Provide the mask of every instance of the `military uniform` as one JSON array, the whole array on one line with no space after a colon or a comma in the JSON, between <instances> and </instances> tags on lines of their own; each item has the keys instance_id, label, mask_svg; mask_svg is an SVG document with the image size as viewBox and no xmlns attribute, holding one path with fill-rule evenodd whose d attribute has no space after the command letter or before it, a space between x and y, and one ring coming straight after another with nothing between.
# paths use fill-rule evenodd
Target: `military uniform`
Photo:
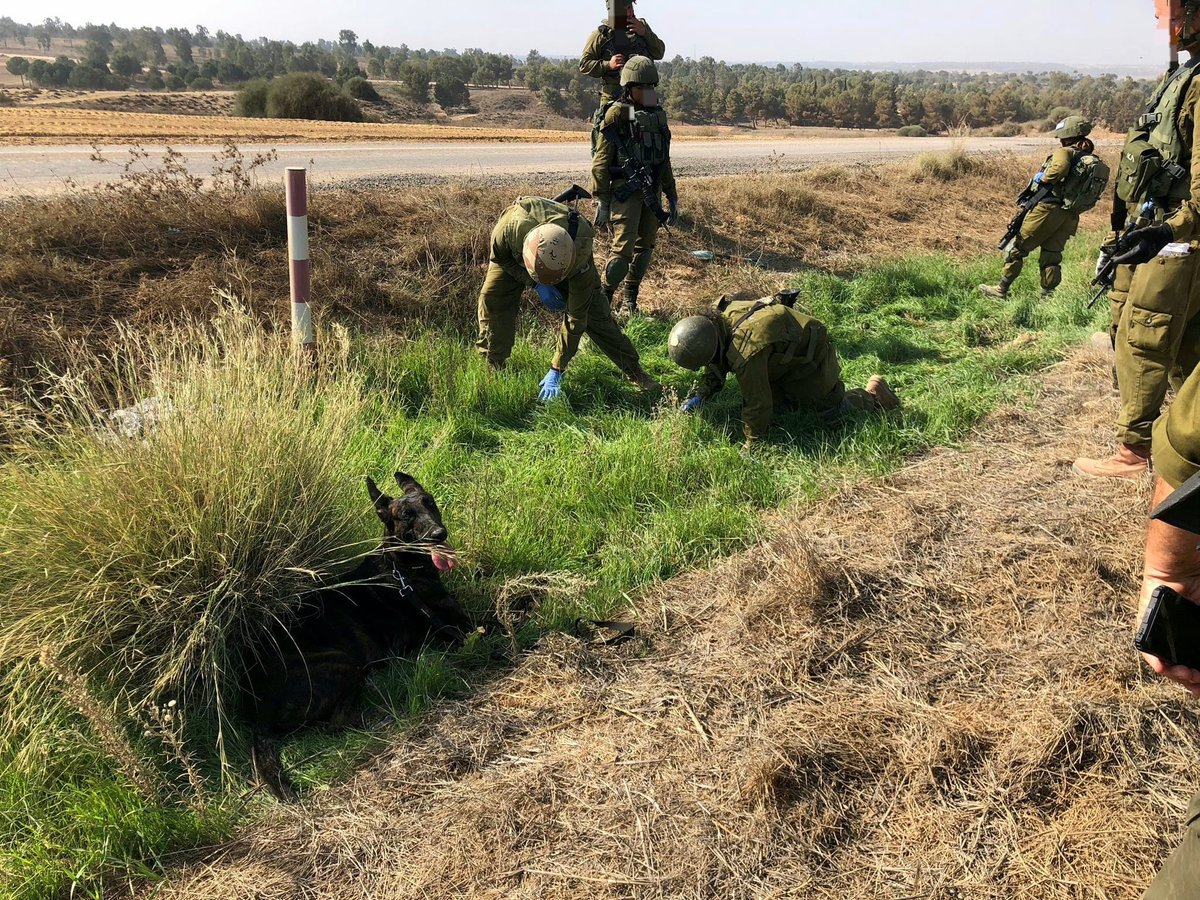
<instances>
[{"instance_id":1,"label":"military uniform","mask_svg":"<svg viewBox=\"0 0 1200 900\"><path fill-rule=\"evenodd\" d=\"M694 395L706 400L719 393L731 372L737 379L743 402L742 417L747 446L766 438L774 415L803 408L831 418L851 409L875 410L899 404L888 389L886 397L860 389L847 390L842 380L836 352L824 324L779 302L722 300L717 307L718 316L712 316L718 332L718 351L706 368Z\"/></svg>"},{"instance_id":2,"label":"military uniform","mask_svg":"<svg viewBox=\"0 0 1200 900\"><path fill-rule=\"evenodd\" d=\"M1008 251L1002 273L1001 285L1004 290L1015 281L1023 269L1024 261L1033 251L1040 248L1039 263L1041 288L1045 295L1055 290L1061 282L1061 261L1066 245L1078 230L1079 212L1064 207L1058 190L1070 176L1079 151L1069 147L1060 147L1049 157L1043 167L1040 185L1052 187L1051 195L1030 210L1023 223L1019 234Z\"/></svg>"},{"instance_id":3,"label":"military uniform","mask_svg":"<svg viewBox=\"0 0 1200 900\"><path fill-rule=\"evenodd\" d=\"M631 189L620 166L617 146L601 134L593 160L592 192L598 200L610 204L613 236L610 257L603 276L604 289L611 300L619 284L624 283L625 301L635 308L640 284L649 269L660 223L639 189ZM665 111L661 107L641 108L627 102L616 102L608 105L600 129L616 125L634 154L636 163L647 167L656 180L655 196L661 210L663 194L673 203L678 195L670 159L670 133Z\"/></svg>"},{"instance_id":4,"label":"military uniform","mask_svg":"<svg viewBox=\"0 0 1200 900\"><path fill-rule=\"evenodd\" d=\"M627 60L634 56L644 56L654 60L663 60L666 49L665 44L653 31L645 20L641 20L646 26L646 34L642 36L624 31L615 31L604 23L590 35L581 55L579 66L579 73L600 79L601 109L609 101L617 99L621 94L620 71L609 68L609 62L614 55L622 55Z\"/></svg>"},{"instance_id":5,"label":"military uniform","mask_svg":"<svg viewBox=\"0 0 1200 900\"><path fill-rule=\"evenodd\" d=\"M525 239L535 227L548 223L557 224L573 234L575 249L575 265L559 286L566 297L566 308L552 364L553 368L562 371L577 352L580 340L584 334L632 380L643 376L637 351L613 320L593 262L594 229L590 223L578 216L571 225L571 211L566 205L542 198L524 197L505 210L493 229L489 264L478 302L479 337L475 347L494 367L503 367L514 345L519 302L523 291L535 284L523 262L522 252Z\"/></svg>"}]
</instances>

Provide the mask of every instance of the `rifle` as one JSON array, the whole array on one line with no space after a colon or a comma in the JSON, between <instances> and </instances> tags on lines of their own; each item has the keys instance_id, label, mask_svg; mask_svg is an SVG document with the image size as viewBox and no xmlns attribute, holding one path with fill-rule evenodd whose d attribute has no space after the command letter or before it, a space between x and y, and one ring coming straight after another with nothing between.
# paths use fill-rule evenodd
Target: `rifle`
<instances>
[{"instance_id":1,"label":"rifle","mask_svg":"<svg viewBox=\"0 0 1200 900\"><path fill-rule=\"evenodd\" d=\"M577 184L572 184L571 187L551 199L555 202L567 204L573 203L579 200L585 200L592 199L592 194L582 187Z\"/></svg>"},{"instance_id":2,"label":"rifle","mask_svg":"<svg viewBox=\"0 0 1200 900\"><path fill-rule=\"evenodd\" d=\"M1095 277L1090 284L1099 288L1086 306L1089 310L1111 289L1115 279L1115 272L1118 266L1122 264L1122 256L1116 255L1117 242L1138 228L1145 227L1151 220L1155 205L1154 200L1143 203L1136 218L1129 220L1115 242L1101 246L1100 250L1103 260L1097 269Z\"/></svg>"},{"instance_id":3,"label":"rifle","mask_svg":"<svg viewBox=\"0 0 1200 900\"><path fill-rule=\"evenodd\" d=\"M1052 189L1051 185L1041 185L1035 190L1028 186L1016 200L1020 210L1009 223L1006 231L999 244L998 249L1004 250L1019 234L1024 221L1030 210L1049 196Z\"/></svg>"},{"instance_id":4,"label":"rifle","mask_svg":"<svg viewBox=\"0 0 1200 900\"><path fill-rule=\"evenodd\" d=\"M664 211L659 200L656 179L651 173L646 165L638 163L631 149L619 129L619 123L614 123L601 130L601 134L617 148L618 162L626 178L626 186L614 192L614 198L620 201L626 200L636 191L640 190L647 206L655 216L661 226L671 232L667 224L670 217L668 212Z\"/></svg>"}]
</instances>

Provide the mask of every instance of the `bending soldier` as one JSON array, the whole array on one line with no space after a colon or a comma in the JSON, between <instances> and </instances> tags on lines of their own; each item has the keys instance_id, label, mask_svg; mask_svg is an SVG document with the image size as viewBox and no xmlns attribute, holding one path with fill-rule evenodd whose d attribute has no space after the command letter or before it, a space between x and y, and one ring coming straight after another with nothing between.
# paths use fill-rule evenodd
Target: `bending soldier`
<instances>
[{"instance_id":1,"label":"bending soldier","mask_svg":"<svg viewBox=\"0 0 1200 900\"><path fill-rule=\"evenodd\" d=\"M584 334L615 363L627 379L643 390L657 389L656 381L642 369L637 351L614 321L593 262L593 226L567 205L543 198L521 197L503 213L492 231L489 267L478 300L479 338L475 346L493 368L503 369L514 345L519 302L525 288L534 287L543 306L564 314L551 367L541 384L539 399L544 401L561 396L561 379Z\"/></svg>"},{"instance_id":2,"label":"bending soldier","mask_svg":"<svg viewBox=\"0 0 1200 900\"><path fill-rule=\"evenodd\" d=\"M1062 281L1061 260L1068 241L1077 232L1080 215L1095 206L1108 181L1109 169L1094 153L1094 145L1087 137L1093 125L1083 116L1069 116L1058 124L1055 133L1062 146L1049 156L1022 196L1035 196L1042 189L1047 189L1044 197L1026 214L1019 233L1007 251L999 285L980 285L980 291L989 296L1004 298L1023 269L1024 259L1040 247L1039 264L1042 297L1049 297Z\"/></svg>"},{"instance_id":3,"label":"bending soldier","mask_svg":"<svg viewBox=\"0 0 1200 900\"><path fill-rule=\"evenodd\" d=\"M899 408L899 399L880 375L871 376L865 389L846 390L837 356L824 324L790 307L796 295L790 292L756 301L721 299L713 310L681 320L670 332L668 351L674 363L691 370L705 369L702 380L683 405L684 412L693 412L722 389L730 372L736 377L743 399L742 419L747 448L766 437L774 415L799 409L810 410L832 421L853 408L874 411Z\"/></svg>"},{"instance_id":4,"label":"bending soldier","mask_svg":"<svg viewBox=\"0 0 1200 900\"><path fill-rule=\"evenodd\" d=\"M627 61L619 77L623 91L621 99L605 107L599 141L593 161L593 193L598 200L597 225L611 219L613 238L610 257L604 272L603 287L611 303L618 286L624 282L624 300L630 314L636 314L640 284L649 268L660 224L673 225L678 218L678 198L669 155L671 138L665 111L659 105L655 87L660 77L651 59L638 56ZM661 196L665 194L670 213L662 212Z\"/></svg>"},{"instance_id":5,"label":"bending soldier","mask_svg":"<svg viewBox=\"0 0 1200 900\"><path fill-rule=\"evenodd\" d=\"M1194 131L1200 116L1200 54L1200 2L1189 0L1171 6L1179 13L1172 17L1171 36L1174 49L1187 51L1192 58L1161 82L1146 112L1127 136L1118 182L1130 209L1144 210L1148 201L1152 223L1131 231L1117 241L1116 254L1121 263L1136 265L1116 330L1115 357L1120 406L1116 427L1117 451L1107 458L1078 458L1072 467L1076 473L1098 477L1138 478L1149 469L1152 430L1175 372L1188 376L1200 358L1200 257L1192 242L1200 239L1200 183L1192 166Z\"/></svg>"}]
</instances>

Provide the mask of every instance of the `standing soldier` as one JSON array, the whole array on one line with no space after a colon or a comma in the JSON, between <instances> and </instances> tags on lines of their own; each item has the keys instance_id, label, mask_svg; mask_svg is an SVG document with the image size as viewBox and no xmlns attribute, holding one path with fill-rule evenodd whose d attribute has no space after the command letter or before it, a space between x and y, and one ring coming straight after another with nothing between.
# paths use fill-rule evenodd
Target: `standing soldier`
<instances>
[{"instance_id":1,"label":"standing soldier","mask_svg":"<svg viewBox=\"0 0 1200 900\"><path fill-rule=\"evenodd\" d=\"M671 138L666 116L654 89L660 79L654 63L648 57L636 56L627 61L619 76L623 96L605 109L593 165L593 192L598 202L597 223L611 218L613 241L603 280L604 291L611 303L618 285L624 282L624 300L630 315L636 315L639 286L648 270L660 225L672 226L678 218L678 198L669 155ZM661 197L665 193L670 212L662 211Z\"/></svg>"},{"instance_id":2,"label":"standing soldier","mask_svg":"<svg viewBox=\"0 0 1200 900\"><path fill-rule=\"evenodd\" d=\"M637 351L612 318L610 307L602 291L593 259L594 228L571 207L563 203L536 197L522 197L505 210L492 231L489 267L478 300L479 337L475 347L494 369L504 368L514 343L519 302L525 287L534 287L542 304L552 311L564 313L552 364L540 386L539 400L546 401L560 397L562 377L584 334L615 363L628 380L647 392L659 386L642 368Z\"/></svg>"},{"instance_id":3,"label":"standing soldier","mask_svg":"<svg viewBox=\"0 0 1200 900\"><path fill-rule=\"evenodd\" d=\"M633 0L608 0L609 17L589 37L580 59L579 68L580 73L600 80L600 102L593 124L592 148L595 152L599 127L605 106L618 99L621 92L620 73L626 62L635 56L643 56L653 60L662 60L665 55L665 45L644 20L637 18L633 9Z\"/></svg>"},{"instance_id":4,"label":"standing soldier","mask_svg":"<svg viewBox=\"0 0 1200 900\"><path fill-rule=\"evenodd\" d=\"M1067 242L1077 232L1080 215L1094 207L1108 182L1109 168L1094 153L1094 144L1086 138L1093 126L1088 119L1078 115L1067 117L1056 126L1055 134L1062 146L1049 156L1022 195L1025 200L1040 198L1027 212L1019 232L1008 249L1000 282L997 286L981 285L980 290L990 297L1005 298L1022 270L1025 258L1040 247L1039 262L1042 297L1049 297L1062 281L1061 260Z\"/></svg>"},{"instance_id":5,"label":"standing soldier","mask_svg":"<svg viewBox=\"0 0 1200 900\"><path fill-rule=\"evenodd\" d=\"M802 408L832 421L853 408L874 411L899 408L899 399L880 375L871 376L865 389L846 390L835 350L824 324L792 308L796 294L791 291L755 301L722 298L713 310L680 320L668 337L668 353L676 364L691 370L705 369L702 380L681 408L690 414L722 389L730 372L736 376L743 400L742 417L747 449L766 437L774 415Z\"/></svg>"},{"instance_id":6,"label":"standing soldier","mask_svg":"<svg viewBox=\"0 0 1200 900\"><path fill-rule=\"evenodd\" d=\"M1132 208L1147 209L1152 223L1129 232L1117 241L1115 252L1118 262L1136 266L1127 298L1120 311L1115 350L1120 409L1116 427L1117 451L1107 458L1078 458L1072 467L1076 473L1096 477L1138 478L1149 469L1151 435L1173 374L1189 375L1200 356L1200 255L1192 243L1200 239L1200 185L1192 168L1193 133L1200 116L1200 54L1200 0L1171 1L1170 30L1173 51L1185 50L1192 58L1161 82L1148 108L1128 134L1118 173L1118 189Z\"/></svg>"}]
</instances>

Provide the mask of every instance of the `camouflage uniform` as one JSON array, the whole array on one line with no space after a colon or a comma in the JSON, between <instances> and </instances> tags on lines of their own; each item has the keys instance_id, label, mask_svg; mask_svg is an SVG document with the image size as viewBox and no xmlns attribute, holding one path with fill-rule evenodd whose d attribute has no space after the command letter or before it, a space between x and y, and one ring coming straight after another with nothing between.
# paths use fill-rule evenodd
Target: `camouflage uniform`
<instances>
[{"instance_id":1,"label":"camouflage uniform","mask_svg":"<svg viewBox=\"0 0 1200 900\"><path fill-rule=\"evenodd\" d=\"M519 301L524 290L535 285L523 263L522 250L526 236L537 226L551 222L569 230L569 206L542 198L522 197L502 214L492 232L489 265L478 301L479 337L475 347L495 368L503 367L511 353L515 338ZM562 372L577 352L581 337L586 333L599 350L610 358L627 377L634 378L643 375L637 351L613 320L593 262L594 227L582 217L576 223L574 267L559 287L566 296L566 309L552 366Z\"/></svg>"},{"instance_id":2,"label":"camouflage uniform","mask_svg":"<svg viewBox=\"0 0 1200 900\"><path fill-rule=\"evenodd\" d=\"M1078 231L1079 213L1062 208L1062 200L1052 194L1028 212L1019 234L1008 251L1002 273L1001 286L1005 289L1014 282L1023 269L1024 259L1040 247L1039 262L1041 288L1044 294L1049 294L1062 282L1061 263L1063 252L1069 240ZM1051 186L1062 183L1071 172L1075 156L1080 152L1069 147L1060 147L1047 159L1040 185Z\"/></svg>"},{"instance_id":3,"label":"camouflage uniform","mask_svg":"<svg viewBox=\"0 0 1200 900\"><path fill-rule=\"evenodd\" d=\"M611 301L619 283L624 282L625 299L631 308L635 307L640 284L649 269L660 223L640 190L634 190L622 199L616 198L628 184L618 160L617 147L601 133L593 160L592 192L598 200L610 202L613 237L610 257L603 276L603 288ZM609 104L600 128L616 124L635 153L656 177L655 195L661 209L663 194L672 201L678 196L669 153L670 133L665 112L661 107L639 108L626 101Z\"/></svg>"},{"instance_id":4,"label":"camouflage uniform","mask_svg":"<svg viewBox=\"0 0 1200 900\"><path fill-rule=\"evenodd\" d=\"M883 409L875 395L861 389L847 390L841 378L839 360L824 324L781 303L770 304L747 316L758 301L721 301L712 319L718 328L718 350L715 360L707 365L694 395L706 401L722 389L729 374L736 376L743 400L742 419L747 446L766 438L774 415L803 408L832 418L849 409Z\"/></svg>"},{"instance_id":5,"label":"camouflage uniform","mask_svg":"<svg viewBox=\"0 0 1200 900\"><path fill-rule=\"evenodd\" d=\"M636 55L645 56L653 60L662 60L665 55L665 44L653 31L645 20L641 20L646 26L646 36L613 31L607 24L603 24L590 35L580 59L579 72L601 80L600 93L601 109L610 101L616 100L621 95L620 70L612 70L608 64L612 56L619 54L628 59Z\"/></svg>"}]
</instances>

